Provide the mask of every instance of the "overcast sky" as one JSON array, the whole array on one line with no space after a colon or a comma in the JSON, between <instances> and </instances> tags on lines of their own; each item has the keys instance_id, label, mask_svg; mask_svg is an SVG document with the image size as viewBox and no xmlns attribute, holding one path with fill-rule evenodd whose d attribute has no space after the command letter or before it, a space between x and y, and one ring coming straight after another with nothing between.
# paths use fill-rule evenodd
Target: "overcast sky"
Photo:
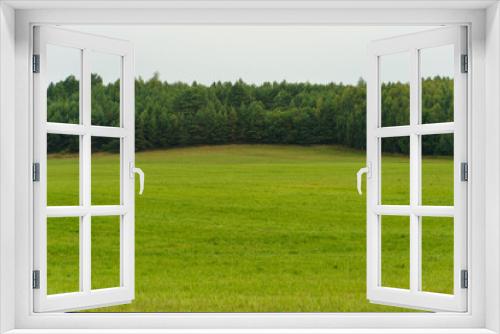
<instances>
[{"instance_id":1,"label":"overcast sky","mask_svg":"<svg viewBox=\"0 0 500 334\"><path fill-rule=\"evenodd\" d=\"M324 83L331 82L356 83L360 77L366 78L367 62L367 46L370 41L429 29L429 27L383 27L299 26L201 26L184 25L180 26L67 26L65 28L128 40L134 44L136 59L136 75L148 79L157 71L160 75L161 79L170 82L180 81L210 84L215 81L234 81L240 78L247 82L258 84L267 81L276 81ZM49 59L50 81L59 81L78 69L77 53L72 56L65 52L52 50ZM452 48L442 48L429 53L423 64L424 77L436 74L451 76L453 65L450 61ZM408 62L405 56L395 56L383 63L384 79L390 81L408 81ZM118 74L118 64L113 57L96 56L92 61L93 71L98 73L103 77L105 82L114 81Z\"/></svg>"}]
</instances>

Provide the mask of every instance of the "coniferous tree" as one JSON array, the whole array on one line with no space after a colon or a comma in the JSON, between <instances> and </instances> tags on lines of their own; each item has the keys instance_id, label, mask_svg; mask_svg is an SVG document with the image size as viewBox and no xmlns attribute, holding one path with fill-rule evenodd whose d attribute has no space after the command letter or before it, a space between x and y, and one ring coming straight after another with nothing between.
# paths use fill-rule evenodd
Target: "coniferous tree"
<instances>
[{"instance_id":1,"label":"coniferous tree","mask_svg":"<svg viewBox=\"0 0 500 334\"><path fill-rule=\"evenodd\" d=\"M144 150L179 146L239 143L288 144L310 145L317 144L338 144L360 149L366 148L366 84L361 78L356 85L267 82L260 85L250 85L240 80L234 83L226 82L217 82L210 85L162 82L157 73L150 79L145 81L141 78L136 79L136 115L135 120L136 150ZM422 85L422 119L424 123L448 122L453 120L453 80L445 77L423 78ZM79 124L79 81L72 75L64 80L49 85L47 93L48 121ZM97 74L92 74L91 80L92 96L92 123L96 125L118 126L120 121L120 81L105 83ZM409 84L396 82L382 84L382 121L384 125L406 125L409 121ZM453 153L453 135L426 136L421 148L424 154L449 155ZM77 136L49 135L48 142L48 152L78 152L79 145ZM408 138L396 138L383 145L383 151L398 153L408 153ZM117 150L109 141L93 140L93 151Z\"/></svg>"}]
</instances>

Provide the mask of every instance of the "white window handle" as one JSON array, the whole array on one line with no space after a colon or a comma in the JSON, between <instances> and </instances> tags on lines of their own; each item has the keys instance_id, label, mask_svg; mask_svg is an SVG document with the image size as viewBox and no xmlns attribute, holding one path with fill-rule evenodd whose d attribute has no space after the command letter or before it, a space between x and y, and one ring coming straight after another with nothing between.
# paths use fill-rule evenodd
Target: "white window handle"
<instances>
[{"instance_id":1,"label":"white window handle","mask_svg":"<svg viewBox=\"0 0 500 334\"><path fill-rule=\"evenodd\" d=\"M357 173L357 189L359 194L362 195L362 176L363 174L367 174L367 178L369 178L371 176L371 172L370 163L368 163L367 167L364 167L360 169Z\"/></svg>"},{"instance_id":2,"label":"white window handle","mask_svg":"<svg viewBox=\"0 0 500 334\"><path fill-rule=\"evenodd\" d=\"M133 162L130 162L130 178L134 178L135 174L138 174L140 179L139 178L140 187L139 194L142 195L144 190L144 185L145 175L141 168L137 168L135 167Z\"/></svg>"}]
</instances>

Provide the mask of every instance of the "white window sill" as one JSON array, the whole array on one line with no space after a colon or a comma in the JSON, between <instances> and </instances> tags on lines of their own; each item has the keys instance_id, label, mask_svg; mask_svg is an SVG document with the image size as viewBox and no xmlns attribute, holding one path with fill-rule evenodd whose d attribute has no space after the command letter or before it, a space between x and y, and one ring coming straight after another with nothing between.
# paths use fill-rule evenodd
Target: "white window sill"
<instances>
[{"instance_id":1,"label":"white window sill","mask_svg":"<svg viewBox=\"0 0 500 334\"><path fill-rule=\"evenodd\" d=\"M161 329L155 330L147 329L139 330L107 329L103 330L97 329L35 329L11 330L4 334L452 334L494 334L495 332L482 328L458 329L357 329L353 328L351 329Z\"/></svg>"}]
</instances>

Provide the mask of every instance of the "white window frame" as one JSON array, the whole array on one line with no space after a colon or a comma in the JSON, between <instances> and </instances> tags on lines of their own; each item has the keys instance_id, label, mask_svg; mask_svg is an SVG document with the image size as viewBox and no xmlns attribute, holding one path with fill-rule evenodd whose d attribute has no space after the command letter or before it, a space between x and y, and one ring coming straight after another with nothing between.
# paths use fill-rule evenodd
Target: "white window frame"
<instances>
[{"instance_id":1,"label":"white window frame","mask_svg":"<svg viewBox=\"0 0 500 334\"><path fill-rule=\"evenodd\" d=\"M130 42L51 27L35 26L33 40L34 53L38 55L40 63L39 70L33 77L34 100L33 109L34 139L33 143L34 162L39 164L39 181L33 184L34 212L33 237L34 247L33 268L38 271L39 288L34 289L34 312L78 310L127 303L134 299L134 177L135 143L134 70L133 49ZM47 45L55 45L80 51L80 111L79 124L73 124L49 122L47 118L47 66ZM47 278L47 219L54 217L72 217L79 220L79 246L80 250L79 269L79 291L48 295ZM79 180L80 198L79 205L71 206L47 206L47 138L49 134L71 135L79 137ZM120 98L119 127L95 125L91 124L91 65L90 59L92 51L113 55L119 59L120 77ZM92 289L91 278L92 259L91 252L92 248L91 241L92 218L99 216L115 217L119 219L120 261L119 286L102 289ZM119 159L119 173L120 201L118 205L91 205L91 167L92 163L91 140L96 137L114 138L120 140Z\"/></svg>"},{"instance_id":2,"label":"white window frame","mask_svg":"<svg viewBox=\"0 0 500 334\"><path fill-rule=\"evenodd\" d=\"M129 329L128 333L145 333L157 328L159 332L175 332L175 328L198 332L254 333L285 332L309 332L405 333L470 333L500 333L500 228L498 224L500 217L500 148L500 118L497 112L500 108L500 13L496 1L397 1L362 1L349 3L344 1L273 1L265 2L237 1L232 5L222 1L190 2L183 4L173 1L99 1L76 1L72 2L11 0L0 2L0 185L0 332L27 333L57 332L72 333L110 333L119 329ZM32 130L31 33L33 24L79 24L298 24L309 25L378 24L382 25L415 24L466 24L470 26L469 47L471 57L468 122L470 167L468 214L469 221L468 256L471 261L468 306L468 313L405 314L401 313L341 313L193 314L33 314L31 282L32 216L31 148ZM14 186L15 180L15 197L7 186ZM136 10L125 7L150 7Z\"/></svg>"},{"instance_id":3,"label":"white window frame","mask_svg":"<svg viewBox=\"0 0 500 334\"><path fill-rule=\"evenodd\" d=\"M463 26L448 26L421 32L388 38L372 42L369 47L369 74L367 80L367 165L369 169L367 176L367 292L369 300L377 303L429 310L444 310L462 312L467 310L467 289L461 286L462 271L467 269L467 181L461 180L461 163L467 163L467 91L468 73L464 73L462 56L467 54L467 28ZM452 46L454 98L453 121L427 124L422 123L421 51L442 46ZM453 221L453 294L436 293L422 290L422 217L451 217ZM453 134L453 183L454 197L452 206L422 205L422 136L427 134L432 135ZM382 121L381 92L381 60L385 55L407 54L409 62L407 70L410 90L409 117L409 125L383 126ZM409 242L409 289L382 286L382 248L383 218L391 215L403 217L408 222ZM405 137L409 139L409 202L405 205L387 205L382 202L382 140L391 137Z\"/></svg>"}]
</instances>

